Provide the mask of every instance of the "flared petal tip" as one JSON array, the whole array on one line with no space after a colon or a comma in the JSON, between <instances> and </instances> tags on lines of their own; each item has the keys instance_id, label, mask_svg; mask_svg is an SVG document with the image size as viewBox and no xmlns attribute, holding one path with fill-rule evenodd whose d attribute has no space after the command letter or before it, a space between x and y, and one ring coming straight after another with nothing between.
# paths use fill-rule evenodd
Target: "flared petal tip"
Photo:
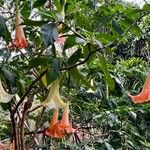
<instances>
[{"instance_id":1,"label":"flared petal tip","mask_svg":"<svg viewBox=\"0 0 150 150\"><path fill-rule=\"evenodd\" d=\"M78 129L73 128L71 125L65 129L67 133L76 133L74 132Z\"/></svg>"},{"instance_id":2,"label":"flared petal tip","mask_svg":"<svg viewBox=\"0 0 150 150\"><path fill-rule=\"evenodd\" d=\"M44 131L44 135L48 137L57 138L64 138L64 134L59 130L58 125L59 124L54 124L56 125L51 126Z\"/></svg>"},{"instance_id":3,"label":"flared petal tip","mask_svg":"<svg viewBox=\"0 0 150 150\"><path fill-rule=\"evenodd\" d=\"M28 46L28 42L25 40L20 41L16 40L12 41L10 45L9 44L7 48L10 49L23 48L27 48Z\"/></svg>"},{"instance_id":4,"label":"flared petal tip","mask_svg":"<svg viewBox=\"0 0 150 150\"><path fill-rule=\"evenodd\" d=\"M149 100L150 102L150 97L145 93L146 94L141 93L143 94L135 95L136 96L129 94L131 93L127 93L128 95L135 104L139 104L148 102Z\"/></svg>"},{"instance_id":5,"label":"flared petal tip","mask_svg":"<svg viewBox=\"0 0 150 150\"><path fill-rule=\"evenodd\" d=\"M7 95L0 96L0 102L3 103L9 103L7 102L11 101L11 99L15 96L11 94L7 94Z\"/></svg>"}]
</instances>

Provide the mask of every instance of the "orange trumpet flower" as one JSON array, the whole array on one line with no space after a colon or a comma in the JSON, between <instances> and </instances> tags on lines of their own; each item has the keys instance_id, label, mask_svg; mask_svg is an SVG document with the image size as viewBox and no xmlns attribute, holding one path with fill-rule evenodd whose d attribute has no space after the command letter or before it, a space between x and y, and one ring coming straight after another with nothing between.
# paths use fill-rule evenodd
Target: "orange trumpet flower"
<instances>
[{"instance_id":1,"label":"orange trumpet flower","mask_svg":"<svg viewBox=\"0 0 150 150\"><path fill-rule=\"evenodd\" d=\"M55 109L53 115L49 126L45 131L44 133L46 136L58 138L63 138L64 136L63 132L61 131L60 130L58 126L59 123L58 118L58 109Z\"/></svg>"},{"instance_id":2,"label":"orange trumpet flower","mask_svg":"<svg viewBox=\"0 0 150 150\"><path fill-rule=\"evenodd\" d=\"M24 32L22 25L20 25L21 23L21 18L19 13L17 13L16 18L15 33L15 38L12 42L12 45L8 47L11 48L26 48L28 45L27 41L25 37Z\"/></svg>"},{"instance_id":3,"label":"orange trumpet flower","mask_svg":"<svg viewBox=\"0 0 150 150\"><path fill-rule=\"evenodd\" d=\"M64 109L64 110L61 121L60 120L59 127L61 131L62 129L63 133L67 132L65 133L73 133L77 130L73 128L72 127L72 126L70 122L69 121L69 105L66 105Z\"/></svg>"},{"instance_id":4,"label":"orange trumpet flower","mask_svg":"<svg viewBox=\"0 0 150 150\"><path fill-rule=\"evenodd\" d=\"M149 101L150 101L150 72L149 75L147 77L142 90L140 94L134 96L129 94L128 94L131 98L134 103L143 103Z\"/></svg>"},{"instance_id":5,"label":"orange trumpet flower","mask_svg":"<svg viewBox=\"0 0 150 150\"><path fill-rule=\"evenodd\" d=\"M6 145L0 142L0 150L5 150L6 149Z\"/></svg>"}]
</instances>

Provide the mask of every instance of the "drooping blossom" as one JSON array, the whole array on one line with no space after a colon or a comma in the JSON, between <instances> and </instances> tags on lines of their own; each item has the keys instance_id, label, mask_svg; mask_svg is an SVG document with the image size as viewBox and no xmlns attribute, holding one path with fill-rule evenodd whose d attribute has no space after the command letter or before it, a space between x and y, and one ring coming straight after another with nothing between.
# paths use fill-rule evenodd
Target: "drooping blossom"
<instances>
[{"instance_id":1,"label":"drooping blossom","mask_svg":"<svg viewBox=\"0 0 150 150\"><path fill-rule=\"evenodd\" d=\"M60 95L59 88L60 88L59 84L59 80L57 79L51 83L50 90L48 96L42 103L43 106L45 107L49 107L51 110L51 108L55 108L55 109L64 107L66 104L62 99Z\"/></svg>"},{"instance_id":2,"label":"drooping blossom","mask_svg":"<svg viewBox=\"0 0 150 150\"><path fill-rule=\"evenodd\" d=\"M60 120L59 127L62 132L63 130L64 135L66 133L73 133L77 130L75 129L74 129L69 121L69 105L66 105L64 109L64 110L61 121Z\"/></svg>"},{"instance_id":3,"label":"drooping blossom","mask_svg":"<svg viewBox=\"0 0 150 150\"><path fill-rule=\"evenodd\" d=\"M63 138L64 136L63 132L61 131L58 125L59 124L58 117L58 109L55 109L53 113L52 119L51 119L49 127L45 130L44 134L49 137L59 138Z\"/></svg>"},{"instance_id":4,"label":"drooping blossom","mask_svg":"<svg viewBox=\"0 0 150 150\"><path fill-rule=\"evenodd\" d=\"M69 105L65 106L64 111L62 117L62 118L59 123L58 118L58 109L55 109L51 120L50 123L49 127L45 130L44 134L49 137L60 138L64 138L66 134L70 134L75 132L77 130L75 129L74 129L69 121L69 106L67 106Z\"/></svg>"},{"instance_id":5,"label":"drooping blossom","mask_svg":"<svg viewBox=\"0 0 150 150\"><path fill-rule=\"evenodd\" d=\"M10 47L9 45L9 48L26 48L28 45L28 43L25 37L24 30L23 31L23 26L19 24L21 24L21 18L19 13L18 12L16 16L15 31L15 38L12 42Z\"/></svg>"},{"instance_id":6,"label":"drooping blossom","mask_svg":"<svg viewBox=\"0 0 150 150\"><path fill-rule=\"evenodd\" d=\"M13 138L13 141L10 143L9 150L15 150L15 142Z\"/></svg>"},{"instance_id":7,"label":"drooping blossom","mask_svg":"<svg viewBox=\"0 0 150 150\"><path fill-rule=\"evenodd\" d=\"M0 150L5 150L6 149L6 145L0 142Z\"/></svg>"},{"instance_id":8,"label":"drooping blossom","mask_svg":"<svg viewBox=\"0 0 150 150\"><path fill-rule=\"evenodd\" d=\"M149 73L144 84L142 91L141 90L140 94L134 96L129 94L128 94L131 98L134 103L142 103L150 101L150 73Z\"/></svg>"},{"instance_id":9,"label":"drooping blossom","mask_svg":"<svg viewBox=\"0 0 150 150\"><path fill-rule=\"evenodd\" d=\"M0 102L3 103L7 103L12 99L14 95L10 94L9 94L6 92L5 91L2 85L1 80L0 81Z\"/></svg>"}]
</instances>

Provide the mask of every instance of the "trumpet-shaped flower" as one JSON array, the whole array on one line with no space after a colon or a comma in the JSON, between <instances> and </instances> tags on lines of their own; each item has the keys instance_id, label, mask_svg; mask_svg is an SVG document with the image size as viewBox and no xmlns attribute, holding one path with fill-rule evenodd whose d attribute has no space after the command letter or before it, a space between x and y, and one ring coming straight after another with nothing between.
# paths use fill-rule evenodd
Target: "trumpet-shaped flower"
<instances>
[{"instance_id":1,"label":"trumpet-shaped flower","mask_svg":"<svg viewBox=\"0 0 150 150\"><path fill-rule=\"evenodd\" d=\"M46 136L58 138L63 138L64 136L63 132L59 129L58 124L59 124L58 117L58 109L55 109L51 120L50 123L49 127L46 129L44 133Z\"/></svg>"},{"instance_id":2,"label":"trumpet-shaped flower","mask_svg":"<svg viewBox=\"0 0 150 150\"><path fill-rule=\"evenodd\" d=\"M50 91L49 92L48 96L42 103L42 105L46 107L47 106L51 109L52 108L56 108L54 109L63 107L67 104L66 103L65 104L61 98L59 91L59 80L57 79L51 83Z\"/></svg>"},{"instance_id":3,"label":"trumpet-shaped flower","mask_svg":"<svg viewBox=\"0 0 150 150\"><path fill-rule=\"evenodd\" d=\"M147 77L142 90L140 94L134 96L129 94L128 94L131 98L134 103L143 103L149 101L150 101L150 72L149 75Z\"/></svg>"},{"instance_id":4,"label":"trumpet-shaped flower","mask_svg":"<svg viewBox=\"0 0 150 150\"><path fill-rule=\"evenodd\" d=\"M25 37L24 32L22 25L20 25L21 23L21 18L19 13L17 13L16 17L15 32L15 38L12 42L12 45L8 47L11 48L26 48L28 45L28 43Z\"/></svg>"},{"instance_id":5,"label":"trumpet-shaped flower","mask_svg":"<svg viewBox=\"0 0 150 150\"><path fill-rule=\"evenodd\" d=\"M9 94L6 92L5 91L2 85L1 80L0 83L0 102L4 103L8 103L13 97L14 95Z\"/></svg>"},{"instance_id":6,"label":"trumpet-shaped flower","mask_svg":"<svg viewBox=\"0 0 150 150\"><path fill-rule=\"evenodd\" d=\"M60 120L59 127L61 131L63 131L64 134L65 132L68 133L73 133L77 130L73 128L72 127L72 126L70 122L69 121L69 105L66 105L64 109L64 110L61 121Z\"/></svg>"},{"instance_id":7,"label":"trumpet-shaped flower","mask_svg":"<svg viewBox=\"0 0 150 150\"><path fill-rule=\"evenodd\" d=\"M6 146L6 145L0 142L0 150L5 150Z\"/></svg>"},{"instance_id":8,"label":"trumpet-shaped flower","mask_svg":"<svg viewBox=\"0 0 150 150\"><path fill-rule=\"evenodd\" d=\"M15 141L14 140L10 143L9 150L15 150Z\"/></svg>"}]
</instances>

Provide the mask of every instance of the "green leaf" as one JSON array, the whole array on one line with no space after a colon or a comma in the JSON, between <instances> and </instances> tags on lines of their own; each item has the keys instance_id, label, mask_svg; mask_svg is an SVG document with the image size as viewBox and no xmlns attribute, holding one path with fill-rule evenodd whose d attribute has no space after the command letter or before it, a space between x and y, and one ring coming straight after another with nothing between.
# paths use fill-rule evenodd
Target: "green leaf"
<instances>
[{"instance_id":1,"label":"green leaf","mask_svg":"<svg viewBox=\"0 0 150 150\"><path fill-rule=\"evenodd\" d=\"M112 19L114 15L107 15L109 16L104 16L100 17L100 20L99 20L102 24L106 25L105 24L109 23Z\"/></svg>"},{"instance_id":2,"label":"green leaf","mask_svg":"<svg viewBox=\"0 0 150 150\"><path fill-rule=\"evenodd\" d=\"M6 27L5 23L5 19L1 16L0 17L0 37L2 37L4 33L4 31Z\"/></svg>"},{"instance_id":3,"label":"green leaf","mask_svg":"<svg viewBox=\"0 0 150 150\"><path fill-rule=\"evenodd\" d=\"M1 70L5 79L11 83L14 84L16 80L15 81L16 77L16 76L7 69L3 67Z\"/></svg>"},{"instance_id":4,"label":"green leaf","mask_svg":"<svg viewBox=\"0 0 150 150\"><path fill-rule=\"evenodd\" d=\"M84 84L86 87L90 89L91 88L93 90L95 90L95 87L91 86L91 85L87 80L79 71L77 68L74 68L70 69L69 73L74 81L78 84L80 85Z\"/></svg>"},{"instance_id":5,"label":"green leaf","mask_svg":"<svg viewBox=\"0 0 150 150\"><path fill-rule=\"evenodd\" d=\"M27 19L25 19L23 24L29 26L41 26L49 22L47 21L35 21Z\"/></svg>"},{"instance_id":6,"label":"green leaf","mask_svg":"<svg viewBox=\"0 0 150 150\"><path fill-rule=\"evenodd\" d=\"M0 17L0 37L3 37L4 41L5 39L7 43L11 40L11 37L9 32L6 26L6 22L5 17L4 19L1 15Z\"/></svg>"},{"instance_id":7,"label":"green leaf","mask_svg":"<svg viewBox=\"0 0 150 150\"><path fill-rule=\"evenodd\" d=\"M46 24L41 27L42 34L44 42L46 46L47 49L51 44L53 44L54 43L58 36L58 32L57 27L55 23L48 23L50 24Z\"/></svg>"},{"instance_id":8,"label":"green leaf","mask_svg":"<svg viewBox=\"0 0 150 150\"><path fill-rule=\"evenodd\" d=\"M79 58L81 58L81 49L79 49L73 53L70 57L68 61L68 63L69 65L74 64L77 62L78 62Z\"/></svg>"},{"instance_id":9,"label":"green leaf","mask_svg":"<svg viewBox=\"0 0 150 150\"><path fill-rule=\"evenodd\" d=\"M41 66L47 66L48 64L48 58L46 57L35 57L37 58L33 58L33 59L29 61L29 67L30 69L35 68Z\"/></svg>"},{"instance_id":10,"label":"green leaf","mask_svg":"<svg viewBox=\"0 0 150 150\"><path fill-rule=\"evenodd\" d=\"M44 5L47 1L48 0L36 0L33 5L33 8L39 7Z\"/></svg>"},{"instance_id":11,"label":"green leaf","mask_svg":"<svg viewBox=\"0 0 150 150\"><path fill-rule=\"evenodd\" d=\"M8 84L9 88L13 94L14 93L16 92L16 86L15 88L16 80L16 75L14 73L10 72L11 71L6 68L4 66L1 70L1 71L3 75L3 76Z\"/></svg>"},{"instance_id":12,"label":"green leaf","mask_svg":"<svg viewBox=\"0 0 150 150\"><path fill-rule=\"evenodd\" d=\"M146 4L143 6L143 10L149 12L150 12L150 4Z\"/></svg>"},{"instance_id":13,"label":"green leaf","mask_svg":"<svg viewBox=\"0 0 150 150\"><path fill-rule=\"evenodd\" d=\"M23 3L23 7L21 11L21 15L22 13L24 18L28 18L30 16L31 10L31 2L30 1L26 1Z\"/></svg>"},{"instance_id":14,"label":"green leaf","mask_svg":"<svg viewBox=\"0 0 150 150\"><path fill-rule=\"evenodd\" d=\"M49 70L47 74L47 83L48 85L53 81L58 78L58 77L60 73L60 68L59 61L56 59L54 59L52 65Z\"/></svg>"},{"instance_id":15,"label":"green leaf","mask_svg":"<svg viewBox=\"0 0 150 150\"><path fill-rule=\"evenodd\" d=\"M139 27L135 25L130 29L133 33L133 34L139 37L141 36L141 31Z\"/></svg>"},{"instance_id":16,"label":"green leaf","mask_svg":"<svg viewBox=\"0 0 150 150\"><path fill-rule=\"evenodd\" d=\"M111 88L109 89L113 91L115 86L115 82L114 81L111 77L107 67L107 62L105 58L101 53L99 56L99 58L100 66L103 72L104 72L105 82L107 85L108 83L108 87Z\"/></svg>"},{"instance_id":17,"label":"green leaf","mask_svg":"<svg viewBox=\"0 0 150 150\"><path fill-rule=\"evenodd\" d=\"M76 36L72 35L71 35L69 36L68 36L65 42L64 49L67 49L72 47L77 44L76 43L75 40L76 42Z\"/></svg>"},{"instance_id":18,"label":"green leaf","mask_svg":"<svg viewBox=\"0 0 150 150\"><path fill-rule=\"evenodd\" d=\"M123 33L123 31L120 26L118 22L114 19L112 21L112 26L116 32L120 35L124 34Z\"/></svg>"}]
</instances>

